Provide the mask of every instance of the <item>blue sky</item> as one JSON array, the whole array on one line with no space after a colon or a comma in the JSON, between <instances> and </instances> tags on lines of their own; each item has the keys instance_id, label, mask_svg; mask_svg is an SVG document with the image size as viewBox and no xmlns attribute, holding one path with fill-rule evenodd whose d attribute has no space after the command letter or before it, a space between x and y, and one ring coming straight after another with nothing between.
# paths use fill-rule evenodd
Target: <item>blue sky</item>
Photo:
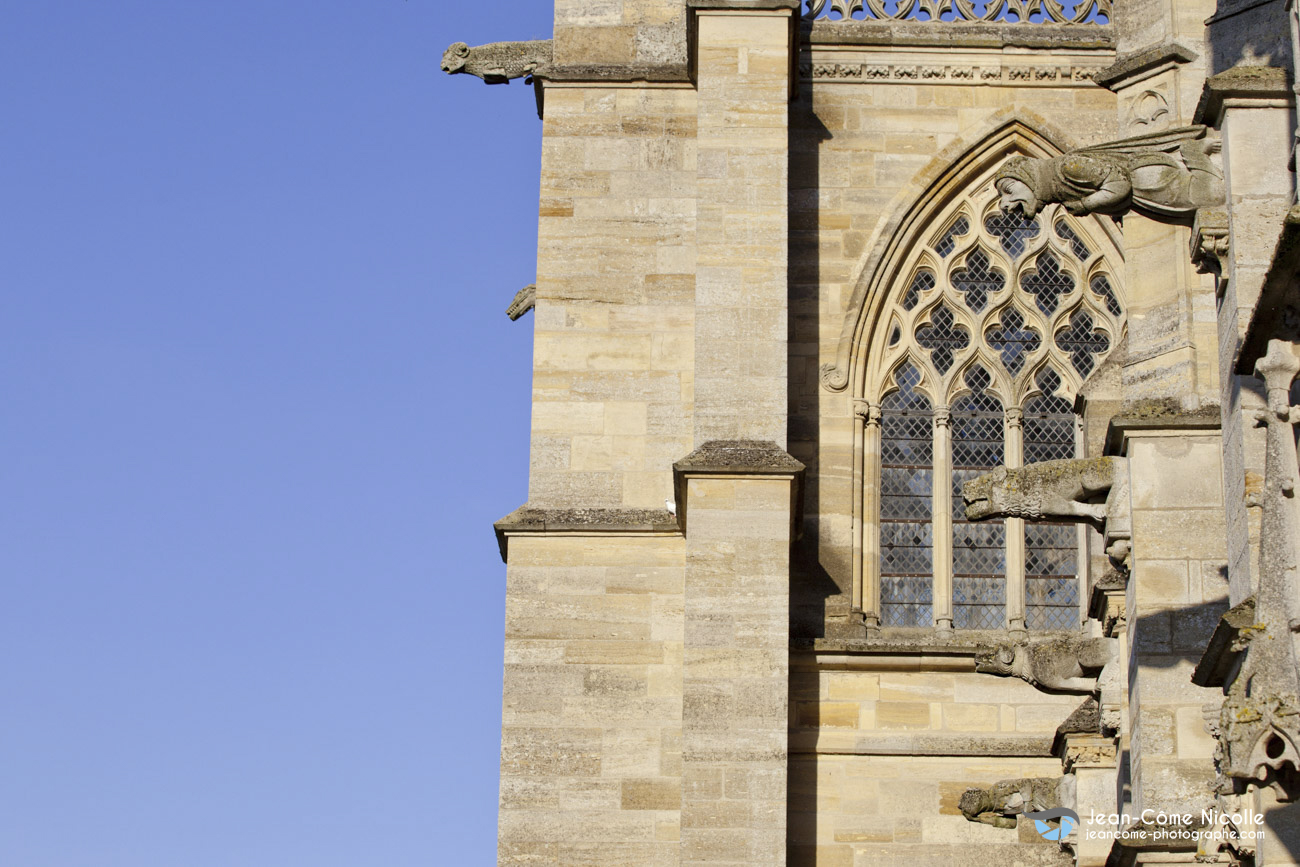
<instances>
[{"instance_id":1,"label":"blue sky","mask_svg":"<svg viewBox=\"0 0 1300 867\"><path fill-rule=\"evenodd\" d=\"M550 2L453 3L439 0L52 0L5 4L0 13L0 493L0 862L17 867L178 867L493 864L494 856L504 577L490 524L525 500L531 319L510 323L502 313L516 290L534 279L540 130L530 88L442 75L437 66L447 44L550 36Z\"/></svg>"}]
</instances>

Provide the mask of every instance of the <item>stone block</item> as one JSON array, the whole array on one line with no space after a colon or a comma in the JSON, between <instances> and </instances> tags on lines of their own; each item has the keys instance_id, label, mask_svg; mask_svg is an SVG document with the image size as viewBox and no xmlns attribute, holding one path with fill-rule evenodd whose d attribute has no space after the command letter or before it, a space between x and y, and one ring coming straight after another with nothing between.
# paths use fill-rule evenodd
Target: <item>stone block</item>
<instances>
[{"instance_id":1,"label":"stone block","mask_svg":"<svg viewBox=\"0 0 1300 867\"><path fill-rule=\"evenodd\" d=\"M626 810L680 810L682 796L681 783L679 779L653 779L624 779L621 784L621 809Z\"/></svg>"},{"instance_id":2,"label":"stone block","mask_svg":"<svg viewBox=\"0 0 1300 867\"><path fill-rule=\"evenodd\" d=\"M931 705L927 702L882 701L876 704L875 715L876 725L881 729L909 730L931 728Z\"/></svg>"}]
</instances>

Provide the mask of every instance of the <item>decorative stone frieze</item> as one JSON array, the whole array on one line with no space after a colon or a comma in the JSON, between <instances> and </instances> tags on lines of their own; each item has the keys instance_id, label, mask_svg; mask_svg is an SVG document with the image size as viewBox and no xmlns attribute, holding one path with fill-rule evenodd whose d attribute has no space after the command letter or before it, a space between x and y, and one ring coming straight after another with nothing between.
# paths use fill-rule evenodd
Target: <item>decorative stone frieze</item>
<instances>
[{"instance_id":1,"label":"decorative stone frieze","mask_svg":"<svg viewBox=\"0 0 1300 867\"><path fill-rule=\"evenodd\" d=\"M888 64L813 60L799 64L799 76L806 80L828 80L857 83L884 83L889 82L912 83L922 80L934 84L967 85L978 79L984 83L1021 87L1029 85L1055 87L1067 84L1091 86L1094 78L1104 67L1068 65L1029 65L1011 64L995 67L973 64L922 65L912 63Z\"/></svg>"},{"instance_id":2,"label":"decorative stone frieze","mask_svg":"<svg viewBox=\"0 0 1300 867\"><path fill-rule=\"evenodd\" d=\"M1069 13L1058 0L1000 0L986 3L981 11L972 0L905 0L889 5L883 0L808 0L804 18L810 20L821 18L833 21L852 21L854 17L898 21L907 20L932 22L938 25L960 26L973 23L1029 24L1034 23L1083 24L1098 26L1109 23L1112 0L1080 0ZM1097 13L1105 17L1103 21L1096 20ZM837 19L829 18L834 14L840 15Z\"/></svg>"}]
</instances>

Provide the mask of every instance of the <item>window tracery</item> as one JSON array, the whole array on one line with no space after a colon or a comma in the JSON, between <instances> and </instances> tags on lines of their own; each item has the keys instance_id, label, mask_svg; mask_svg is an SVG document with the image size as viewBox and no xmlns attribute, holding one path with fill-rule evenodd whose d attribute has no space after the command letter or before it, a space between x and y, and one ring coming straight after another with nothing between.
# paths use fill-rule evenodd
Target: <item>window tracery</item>
<instances>
[{"instance_id":1,"label":"window tracery","mask_svg":"<svg viewBox=\"0 0 1300 867\"><path fill-rule=\"evenodd\" d=\"M878 486L864 531L878 535L863 566L876 593L876 615L883 626L949 626L959 629L1066 629L1079 624L1079 531L1071 525L1026 524L1018 519L977 523L965 521L961 484L996 467L1077 456L1074 394L1122 337L1123 311L1117 291L1118 249L1086 219L1075 218L1053 205L1031 220L996 209L995 194L985 180L930 224L940 228L920 237L899 274L902 289L881 319L888 339L870 350L879 385L867 388L866 400L879 408L875 463L864 480Z\"/></svg>"}]
</instances>

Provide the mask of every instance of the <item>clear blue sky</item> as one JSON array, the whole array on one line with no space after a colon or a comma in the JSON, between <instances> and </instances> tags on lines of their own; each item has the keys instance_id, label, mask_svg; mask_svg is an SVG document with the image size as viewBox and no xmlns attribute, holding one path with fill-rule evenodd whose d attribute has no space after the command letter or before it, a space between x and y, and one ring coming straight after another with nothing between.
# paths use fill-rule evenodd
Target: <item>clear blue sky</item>
<instances>
[{"instance_id":1,"label":"clear blue sky","mask_svg":"<svg viewBox=\"0 0 1300 867\"><path fill-rule=\"evenodd\" d=\"M220 867L482 865L494 863L504 578L490 524L525 500L531 318L511 324L502 313L516 290L534 279L540 129L530 88L442 75L438 61L447 44L550 36L550 2L415 0L9 0L0 13L0 864L15 867Z\"/></svg>"}]
</instances>

